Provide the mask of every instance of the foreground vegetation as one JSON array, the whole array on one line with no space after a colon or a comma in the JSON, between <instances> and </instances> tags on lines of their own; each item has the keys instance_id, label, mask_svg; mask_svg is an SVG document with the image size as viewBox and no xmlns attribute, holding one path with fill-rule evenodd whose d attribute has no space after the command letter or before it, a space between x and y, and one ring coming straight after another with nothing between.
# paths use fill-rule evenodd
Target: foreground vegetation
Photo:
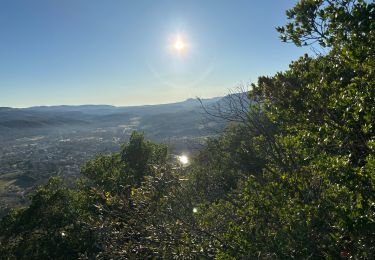
<instances>
[{"instance_id":1,"label":"foreground vegetation","mask_svg":"<svg viewBox=\"0 0 375 260\"><path fill-rule=\"evenodd\" d=\"M312 58L305 55L291 64L289 70L270 77L261 77L248 94L252 105L246 109L235 108L219 115L232 122L219 138L209 140L187 168L174 162L165 146L146 141L142 134L134 133L119 153L89 161L82 170L83 178L72 190L55 178L32 195L30 206L12 211L0 223L0 256L5 259L150 258L170 258L265 259L286 258L375 259L375 137L374 132L375 112L375 21L375 3L356 0L301 0L287 13L290 23L278 29L284 41L291 41L298 45L319 44L327 54Z\"/></svg>"}]
</instances>

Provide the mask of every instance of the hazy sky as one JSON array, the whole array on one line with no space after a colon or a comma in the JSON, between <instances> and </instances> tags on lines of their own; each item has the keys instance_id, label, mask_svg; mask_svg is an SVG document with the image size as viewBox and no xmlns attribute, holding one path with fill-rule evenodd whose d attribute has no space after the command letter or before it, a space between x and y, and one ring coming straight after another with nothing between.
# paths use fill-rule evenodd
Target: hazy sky
<instances>
[{"instance_id":1,"label":"hazy sky","mask_svg":"<svg viewBox=\"0 0 375 260\"><path fill-rule=\"evenodd\" d=\"M167 103L197 96L208 97L224 95L230 89L241 83L254 82L260 75L271 75L278 71L285 70L290 62L309 50L295 47L290 44L280 43L275 27L286 23L285 10L293 6L296 1L286 0L245 0L241 1L227 0L166 1L156 0L60 0L0 0L0 106L22 107L36 105L77 104L104 104L125 105ZM186 48L182 54L170 47L178 33L183 38Z\"/></svg>"}]
</instances>

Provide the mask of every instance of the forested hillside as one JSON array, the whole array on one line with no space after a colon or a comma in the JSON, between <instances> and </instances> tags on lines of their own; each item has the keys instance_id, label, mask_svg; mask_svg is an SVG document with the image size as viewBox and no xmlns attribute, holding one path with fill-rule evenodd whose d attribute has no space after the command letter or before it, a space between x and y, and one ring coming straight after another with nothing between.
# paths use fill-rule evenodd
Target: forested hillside
<instances>
[{"instance_id":1,"label":"forested hillside","mask_svg":"<svg viewBox=\"0 0 375 260\"><path fill-rule=\"evenodd\" d=\"M252 106L242 109L234 109L212 115L222 117L230 123L219 137L210 139L188 165L181 164L171 157L166 146L147 141L142 134L134 132L118 153L99 157L86 163L82 170L83 177L74 188L68 188L55 177L35 192L28 207L14 210L0 222L0 259L11 259L213 259L375 259L375 253L375 28L375 5L373 1L351 0L301 0L286 14L290 23L278 28L282 40L300 46L311 45L321 53L313 57L304 56L290 64L289 69L270 77L260 77L249 93Z\"/></svg>"}]
</instances>

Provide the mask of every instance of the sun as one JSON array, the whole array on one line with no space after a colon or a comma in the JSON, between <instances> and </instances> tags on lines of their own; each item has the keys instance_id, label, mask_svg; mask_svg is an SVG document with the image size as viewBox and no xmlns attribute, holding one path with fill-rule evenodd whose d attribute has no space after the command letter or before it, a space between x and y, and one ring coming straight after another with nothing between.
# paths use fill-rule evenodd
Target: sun
<instances>
[{"instance_id":1,"label":"sun","mask_svg":"<svg viewBox=\"0 0 375 260\"><path fill-rule=\"evenodd\" d=\"M188 50L190 46L189 46L186 35L184 34L178 33L171 37L169 42L169 46L173 53L178 54L178 56L181 56L183 54L187 53Z\"/></svg>"},{"instance_id":2,"label":"sun","mask_svg":"<svg viewBox=\"0 0 375 260\"><path fill-rule=\"evenodd\" d=\"M181 39L176 39L173 45L174 49L178 51L181 51L185 49L186 45Z\"/></svg>"}]
</instances>

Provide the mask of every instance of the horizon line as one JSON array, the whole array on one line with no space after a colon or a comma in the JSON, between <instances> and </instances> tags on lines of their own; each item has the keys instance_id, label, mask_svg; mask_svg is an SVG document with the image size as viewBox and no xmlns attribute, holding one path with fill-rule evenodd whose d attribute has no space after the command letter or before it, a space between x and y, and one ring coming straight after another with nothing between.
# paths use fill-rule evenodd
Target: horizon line
<instances>
[{"instance_id":1,"label":"horizon line","mask_svg":"<svg viewBox=\"0 0 375 260\"><path fill-rule=\"evenodd\" d=\"M107 106L119 108L132 107L150 106L159 105L164 105L180 103L193 99L193 100L197 100L199 99L204 100L218 98L222 98L225 96L218 96L206 97L202 98L197 96L196 97L186 98L182 100L173 101L169 102L161 103L153 103L143 104L129 105L109 104L102 103L96 104L91 103L75 104L63 104L43 105L22 106L0 106L0 108L24 109L27 109L41 107L68 107L93 106Z\"/></svg>"}]
</instances>

